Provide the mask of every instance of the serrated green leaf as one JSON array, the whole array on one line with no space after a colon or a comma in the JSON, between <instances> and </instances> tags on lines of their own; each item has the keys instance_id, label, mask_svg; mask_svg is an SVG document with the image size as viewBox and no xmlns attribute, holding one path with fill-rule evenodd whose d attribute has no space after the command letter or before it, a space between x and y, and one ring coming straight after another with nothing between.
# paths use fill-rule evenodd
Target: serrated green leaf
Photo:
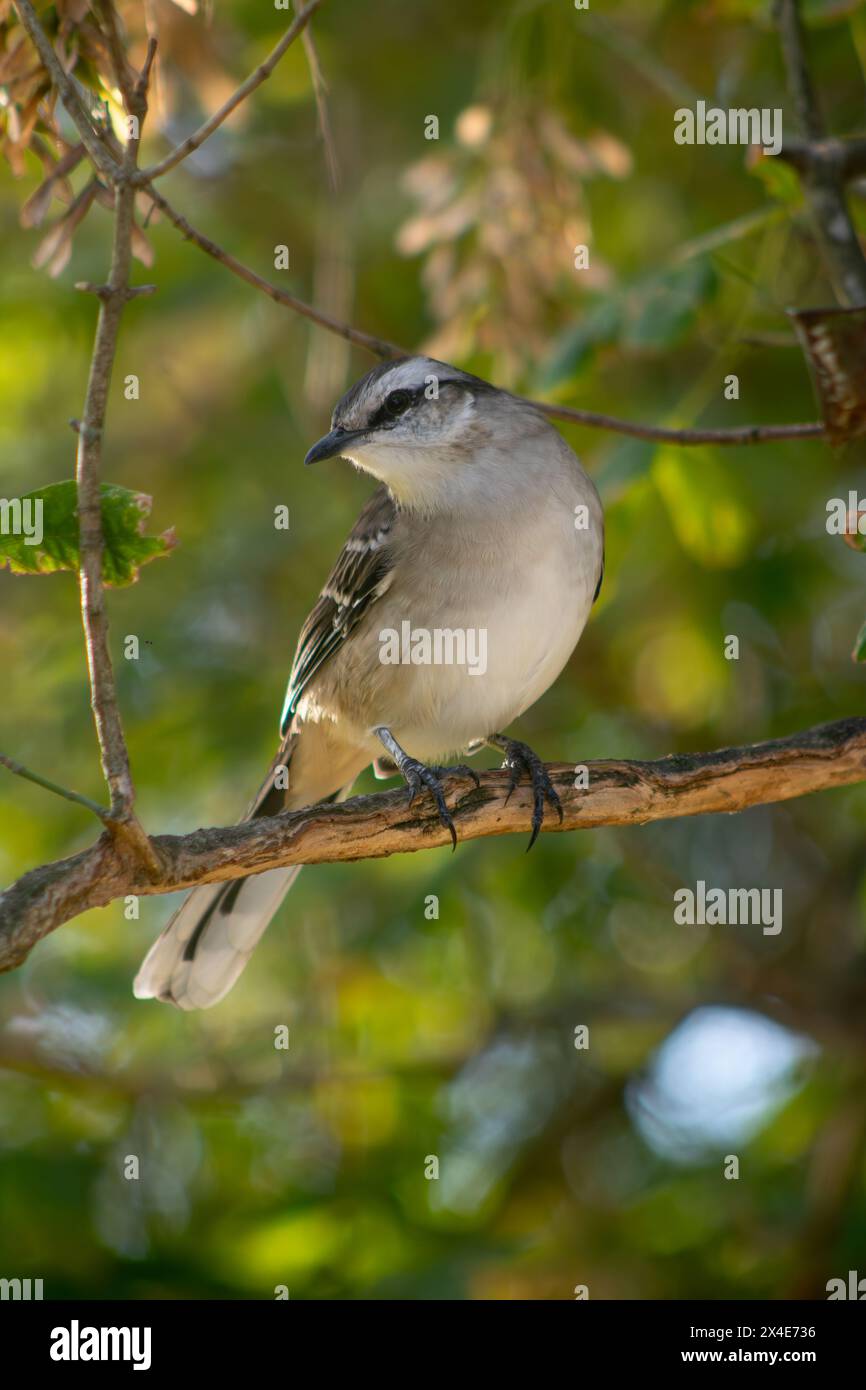
<instances>
[{"instance_id":1,"label":"serrated green leaf","mask_svg":"<svg viewBox=\"0 0 866 1390\"><path fill-rule=\"evenodd\" d=\"M77 572L79 567L79 533L76 482L69 480L39 489L19 499L0 499L0 569L7 568L14 574L43 574L65 571ZM151 498L116 485L103 484L101 489L104 544L102 574L105 585L120 587L136 582L141 565L169 552L175 544L174 532L169 530L158 536L144 535L143 528L151 507ZM22 530L22 518L25 523L34 544ZM36 503L41 503L41 522L39 516Z\"/></svg>"}]
</instances>

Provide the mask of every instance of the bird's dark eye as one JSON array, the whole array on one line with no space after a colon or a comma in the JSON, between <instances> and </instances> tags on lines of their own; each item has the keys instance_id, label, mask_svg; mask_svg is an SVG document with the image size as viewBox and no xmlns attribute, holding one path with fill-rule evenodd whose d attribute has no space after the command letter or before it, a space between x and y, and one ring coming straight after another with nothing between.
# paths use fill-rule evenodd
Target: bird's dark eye
<instances>
[{"instance_id":1,"label":"bird's dark eye","mask_svg":"<svg viewBox=\"0 0 866 1390\"><path fill-rule=\"evenodd\" d=\"M385 405L387 412L390 416L398 416L404 412L412 402L413 397L410 391L403 389L398 389L390 392L385 401Z\"/></svg>"}]
</instances>

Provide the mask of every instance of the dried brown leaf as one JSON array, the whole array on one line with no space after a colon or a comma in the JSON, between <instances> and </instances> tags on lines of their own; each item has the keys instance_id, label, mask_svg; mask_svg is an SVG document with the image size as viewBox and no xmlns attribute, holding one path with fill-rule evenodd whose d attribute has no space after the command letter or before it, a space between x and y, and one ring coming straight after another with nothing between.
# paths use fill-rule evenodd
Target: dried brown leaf
<instances>
[{"instance_id":1,"label":"dried brown leaf","mask_svg":"<svg viewBox=\"0 0 866 1390\"><path fill-rule=\"evenodd\" d=\"M133 222L131 242L132 255L148 269L154 264L154 251L148 239L138 226Z\"/></svg>"},{"instance_id":2,"label":"dried brown leaf","mask_svg":"<svg viewBox=\"0 0 866 1390\"><path fill-rule=\"evenodd\" d=\"M96 185L95 195L96 201L110 212L113 212L115 207L114 196L111 190L100 181Z\"/></svg>"},{"instance_id":3,"label":"dried brown leaf","mask_svg":"<svg viewBox=\"0 0 866 1390\"><path fill-rule=\"evenodd\" d=\"M34 88L38 79L43 75L43 69L40 63L36 63L18 75L10 78L2 84L9 92L15 93L18 100L25 100L27 95L27 87Z\"/></svg>"},{"instance_id":4,"label":"dried brown leaf","mask_svg":"<svg viewBox=\"0 0 866 1390\"><path fill-rule=\"evenodd\" d=\"M42 121L46 134L54 144L54 149L50 148L42 134L34 133L30 143L30 151L41 160L44 178L50 177L54 172L59 159L61 159L76 147L62 138L52 124L47 121L43 105ZM69 205L73 200L73 189L67 177L61 177L56 183L54 194L58 201Z\"/></svg>"},{"instance_id":5,"label":"dried brown leaf","mask_svg":"<svg viewBox=\"0 0 866 1390\"><path fill-rule=\"evenodd\" d=\"M91 8L91 0L55 0L55 7L59 16L64 23L79 24Z\"/></svg>"},{"instance_id":6,"label":"dried brown leaf","mask_svg":"<svg viewBox=\"0 0 866 1390\"><path fill-rule=\"evenodd\" d=\"M15 178L23 178L27 171L24 155L25 149L19 142L10 138L4 142L3 151Z\"/></svg>"},{"instance_id":7,"label":"dried brown leaf","mask_svg":"<svg viewBox=\"0 0 866 1390\"><path fill-rule=\"evenodd\" d=\"M78 144L70 149L54 166L48 175L25 203L21 210L20 219L22 227L35 227L41 224L53 198L68 192L71 197L71 189L66 177L80 162L84 154L84 144Z\"/></svg>"},{"instance_id":8,"label":"dried brown leaf","mask_svg":"<svg viewBox=\"0 0 866 1390\"><path fill-rule=\"evenodd\" d=\"M92 181L81 192L59 222L54 225L38 245L32 259L33 268L45 268L53 279L60 274L68 262L71 255L74 233L91 207L96 191L96 181Z\"/></svg>"},{"instance_id":9,"label":"dried brown leaf","mask_svg":"<svg viewBox=\"0 0 866 1390\"><path fill-rule=\"evenodd\" d=\"M68 47L63 36L58 35L54 42L53 46L59 61L65 72L71 73L78 60L78 44L74 36L71 38Z\"/></svg>"},{"instance_id":10,"label":"dried brown leaf","mask_svg":"<svg viewBox=\"0 0 866 1390\"><path fill-rule=\"evenodd\" d=\"M82 57L90 60L110 86L114 86L113 69L109 49L106 38L94 23L87 21L77 29L78 38Z\"/></svg>"},{"instance_id":11,"label":"dried brown leaf","mask_svg":"<svg viewBox=\"0 0 866 1390\"><path fill-rule=\"evenodd\" d=\"M27 228L40 226L52 201L55 179L51 177L42 182L36 190L25 202L21 210L19 219L22 227Z\"/></svg>"},{"instance_id":12,"label":"dried brown leaf","mask_svg":"<svg viewBox=\"0 0 866 1390\"><path fill-rule=\"evenodd\" d=\"M144 228L157 224L162 218L161 212L151 200L148 194L140 191L136 196L136 211L141 219Z\"/></svg>"},{"instance_id":13,"label":"dried brown leaf","mask_svg":"<svg viewBox=\"0 0 866 1390\"><path fill-rule=\"evenodd\" d=\"M33 255L31 262L34 268L39 269L49 265L65 243L71 243L72 230L68 225L66 215L59 222L55 224L38 245Z\"/></svg>"},{"instance_id":14,"label":"dried brown leaf","mask_svg":"<svg viewBox=\"0 0 866 1390\"><path fill-rule=\"evenodd\" d=\"M5 85L25 72L33 64L33 51L29 44L28 36L24 34L0 56L0 85Z\"/></svg>"}]
</instances>

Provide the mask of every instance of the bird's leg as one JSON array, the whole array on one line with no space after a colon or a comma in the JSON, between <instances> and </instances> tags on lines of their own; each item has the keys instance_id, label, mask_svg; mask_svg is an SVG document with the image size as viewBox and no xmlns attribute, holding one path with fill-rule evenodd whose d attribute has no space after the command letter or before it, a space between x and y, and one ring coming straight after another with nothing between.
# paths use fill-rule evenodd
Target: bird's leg
<instances>
[{"instance_id":1,"label":"bird's leg","mask_svg":"<svg viewBox=\"0 0 866 1390\"><path fill-rule=\"evenodd\" d=\"M533 788L534 800L531 837L526 852L533 847L543 823L546 798L557 811L560 823L564 820L560 799L552 783L542 760L526 744L499 734L493 734L486 741L489 745L503 751L506 755L502 766L510 771L510 777L506 805L518 782L522 772L528 774Z\"/></svg>"},{"instance_id":2,"label":"bird's leg","mask_svg":"<svg viewBox=\"0 0 866 1390\"><path fill-rule=\"evenodd\" d=\"M440 821L449 831L452 839L452 847L456 848L457 840L456 829L446 803L440 778L449 775L467 775L475 781L476 786L480 785L478 776L472 768L463 764L450 767L429 767L406 753L386 726L377 726L373 731L382 743L409 789L409 802L410 806L422 788L426 788L434 798Z\"/></svg>"}]
</instances>

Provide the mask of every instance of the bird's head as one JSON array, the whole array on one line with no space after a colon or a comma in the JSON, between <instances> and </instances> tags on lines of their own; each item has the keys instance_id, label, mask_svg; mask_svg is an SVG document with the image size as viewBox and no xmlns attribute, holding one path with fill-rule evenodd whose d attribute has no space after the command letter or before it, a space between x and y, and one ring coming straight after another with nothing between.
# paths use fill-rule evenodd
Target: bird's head
<instances>
[{"instance_id":1,"label":"bird's head","mask_svg":"<svg viewBox=\"0 0 866 1390\"><path fill-rule=\"evenodd\" d=\"M470 374L430 358L419 356L389 361L374 368L345 394L333 411L331 431L307 452L306 465L339 455L388 485L400 505L436 509L472 483L472 475L480 472L479 460L491 449L504 442L509 428L515 429L515 416L528 415L538 424L541 417L517 399Z\"/></svg>"}]
</instances>

